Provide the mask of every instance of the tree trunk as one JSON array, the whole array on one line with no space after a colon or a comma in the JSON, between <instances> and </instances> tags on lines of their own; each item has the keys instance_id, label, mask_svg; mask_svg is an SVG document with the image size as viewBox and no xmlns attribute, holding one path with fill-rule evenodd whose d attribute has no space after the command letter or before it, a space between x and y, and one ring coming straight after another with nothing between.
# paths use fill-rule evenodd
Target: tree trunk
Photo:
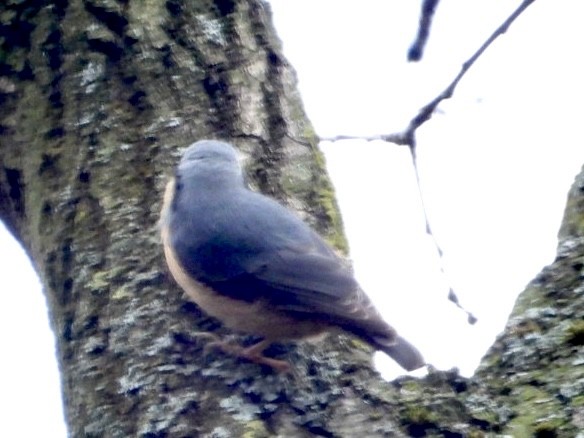
<instances>
[{"instance_id":1,"label":"tree trunk","mask_svg":"<svg viewBox=\"0 0 584 438\"><path fill-rule=\"evenodd\" d=\"M425 379L403 378L388 384L371 368L369 348L342 336L326 344L297 346L278 351L294 364L295 375L286 377L217 353L206 353L198 331L224 331L186 300L165 269L157 226L163 187L183 147L201 138L221 138L235 143L249 158L248 172L253 185L296 209L340 250L347 249L334 195L314 133L300 102L294 72L284 58L272 24L268 5L259 0L116 0L55 0L51 2L9 0L0 5L0 217L26 248L44 284L57 341L67 421L71 436L146 437L381 436L479 436L487 432L572 434L584 425L582 328L583 301L581 282L583 176L572 191L557 262L543 272L521 297L505 333L494 346L475 379L463 379L454 372L433 372Z\"/></svg>"}]
</instances>

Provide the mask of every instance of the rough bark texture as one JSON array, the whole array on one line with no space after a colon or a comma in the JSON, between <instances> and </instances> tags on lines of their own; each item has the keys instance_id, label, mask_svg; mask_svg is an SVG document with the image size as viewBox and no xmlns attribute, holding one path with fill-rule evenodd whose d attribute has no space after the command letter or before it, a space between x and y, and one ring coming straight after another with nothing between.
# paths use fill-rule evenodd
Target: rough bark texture
<instances>
[{"instance_id":1,"label":"rough bark texture","mask_svg":"<svg viewBox=\"0 0 584 438\"><path fill-rule=\"evenodd\" d=\"M463 379L454 372L432 373L424 380L403 378L391 383L383 382L370 365L370 349L345 336L325 344L273 349L294 362L295 375L285 377L217 353L203 354L204 343L196 332L222 329L186 301L165 270L156 226L163 186L183 147L205 136L233 141L250 159L249 176L257 188L293 206L337 247L346 249L335 200L314 135L300 103L293 71L284 58L272 25L268 6L259 0L65 0L45 1L9 0L0 4L0 217L27 249L43 282L57 339L66 413L71 437L144 437L387 436L479 436L508 433L518 436L573 436L584 427L584 300L582 283L584 243L584 176L580 176L571 192L557 261L540 275L522 295L506 330L488 355L475 379Z\"/></svg>"}]
</instances>

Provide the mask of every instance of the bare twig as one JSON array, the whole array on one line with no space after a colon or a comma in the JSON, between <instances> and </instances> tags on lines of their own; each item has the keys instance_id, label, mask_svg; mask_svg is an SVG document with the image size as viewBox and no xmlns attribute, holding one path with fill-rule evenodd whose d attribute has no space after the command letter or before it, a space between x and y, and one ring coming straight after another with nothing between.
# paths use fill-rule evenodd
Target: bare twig
<instances>
[{"instance_id":1,"label":"bare twig","mask_svg":"<svg viewBox=\"0 0 584 438\"><path fill-rule=\"evenodd\" d=\"M332 142L344 140L353 140L376 141L383 141L400 145L409 145L409 143L404 140L401 133L396 134L391 134L364 136L340 135L332 137L320 137L320 141L328 141Z\"/></svg>"},{"instance_id":2,"label":"bare twig","mask_svg":"<svg viewBox=\"0 0 584 438\"><path fill-rule=\"evenodd\" d=\"M446 89L430 102L419 110L418 114L413 118L403 134L397 135L413 143L406 143L411 147L415 147L415 131L424 123L430 119L436 108L442 101L451 98L459 82L476 61L495 40L506 32L510 26L523 12L526 8L532 4L535 0L524 0L520 6L507 18L483 44L462 66L461 70L451 83L446 88ZM392 134L387 137L397 136L396 134ZM404 143L396 143L401 145Z\"/></svg>"},{"instance_id":3,"label":"bare twig","mask_svg":"<svg viewBox=\"0 0 584 438\"><path fill-rule=\"evenodd\" d=\"M408 61L419 61L422 57L426 45L435 11L440 0L424 0L422 3L422 7L417 35L414 42L408 51Z\"/></svg>"},{"instance_id":4,"label":"bare twig","mask_svg":"<svg viewBox=\"0 0 584 438\"><path fill-rule=\"evenodd\" d=\"M418 170L416 149L410 147L413 166L415 174L420 201L425 221L426 233L431 237L440 261L440 271L443 277L447 280L447 284L451 284L450 283L444 264L443 251L432 230L428 216L421 187L420 179ZM461 305L457 296L457 295L451 285L449 288L448 299L467 314L467 322L472 325L476 323L477 319L474 315Z\"/></svg>"},{"instance_id":5,"label":"bare twig","mask_svg":"<svg viewBox=\"0 0 584 438\"><path fill-rule=\"evenodd\" d=\"M485 51L498 37L506 32L510 26L523 12L526 8L532 4L535 0L524 0L521 4L495 31L471 57L463 65L459 73L443 92L421 109L418 113L410 122L406 130L401 134L391 134L385 137L390 138L396 137L401 141L394 143L400 145L408 145L410 149L413 164L426 225L426 231L432 238L441 263L440 268L443 276L447 278L443 260L443 251L432 231L427 212L424 203L423 193L421 187L417 162L416 145L416 139L415 134L417 129L424 123L430 119L440 102L451 97L460 81L476 61ZM460 304L457 296L452 287L450 287L448 297L454 304L467 313L468 322L473 325L477 320L475 316L467 310Z\"/></svg>"},{"instance_id":6,"label":"bare twig","mask_svg":"<svg viewBox=\"0 0 584 438\"><path fill-rule=\"evenodd\" d=\"M431 228L424 202L423 194L421 188L417 162L416 145L416 132L418 128L431 118L437 107L442 101L451 98L459 82L474 64L476 61L497 38L506 32L511 25L535 0L524 0L519 6L491 35L469 59L463 63L461 70L449 85L434 99L419 110L417 115L412 118L404 131L396 133L367 136L358 136L342 135L326 138L321 138L321 141L334 141L351 139L371 141L379 140L400 145L408 146L410 150L420 197L425 219L426 231L432 238L441 262L441 272L446 278L446 273L443 263L443 252ZM473 324L477 321L473 315L461 306L454 291L451 287L447 298L467 313L469 323Z\"/></svg>"},{"instance_id":7,"label":"bare twig","mask_svg":"<svg viewBox=\"0 0 584 438\"><path fill-rule=\"evenodd\" d=\"M511 25L535 0L524 0L521 4L493 33L467 61L463 63L461 70L453 80L438 96L421 108L415 116L410 121L408 126L404 131L390 134L382 134L371 136L362 136L340 135L332 137L326 137L319 139L322 141L335 141L351 139L370 141L379 140L415 148L415 132L420 126L430 119L437 107L442 101L451 98L459 82L469 70L476 61L497 38L505 33Z\"/></svg>"}]
</instances>

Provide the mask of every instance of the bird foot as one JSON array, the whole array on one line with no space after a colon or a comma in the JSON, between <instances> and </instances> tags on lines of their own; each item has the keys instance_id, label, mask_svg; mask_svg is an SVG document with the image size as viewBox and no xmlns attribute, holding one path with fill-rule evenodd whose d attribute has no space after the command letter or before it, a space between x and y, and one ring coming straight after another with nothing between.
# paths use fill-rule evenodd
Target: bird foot
<instances>
[{"instance_id":1,"label":"bird foot","mask_svg":"<svg viewBox=\"0 0 584 438\"><path fill-rule=\"evenodd\" d=\"M245 348L238 345L232 345L229 341L219 340L215 335L210 335L217 339L205 345L205 352L212 348L218 349L227 354L247 360L254 363L267 366L280 373L288 373L292 368L288 362L267 357L261 353L271 344L267 341L261 341L249 347Z\"/></svg>"},{"instance_id":2,"label":"bird foot","mask_svg":"<svg viewBox=\"0 0 584 438\"><path fill-rule=\"evenodd\" d=\"M194 338L198 338L204 341L211 341L205 345L204 349L206 350L210 344L212 344L218 342L222 342L220 337L214 334L207 332L197 332L190 335Z\"/></svg>"}]
</instances>

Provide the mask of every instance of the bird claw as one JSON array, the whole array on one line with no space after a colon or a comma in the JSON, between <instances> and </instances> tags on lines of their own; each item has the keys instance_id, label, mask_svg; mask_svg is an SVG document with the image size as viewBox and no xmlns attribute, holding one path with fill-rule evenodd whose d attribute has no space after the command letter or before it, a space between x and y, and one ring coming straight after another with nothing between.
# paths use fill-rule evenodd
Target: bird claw
<instances>
[{"instance_id":1,"label":"bird claw","mask_svg":"<svg viewBox=\"0 0 584 438\"><path fill-rule=\"evenodd\" d=\"M279 373L287 373L291 371L291 365L287 361L270 358L262 355L258 355L252 354L251 355L247 354L244 348L238 356L242 358L258 364L267 366L271 368L275 371Z\"/></svg>"},{"instance_id":2,"label":"bird claw","mask_svg":"<svg viewBox=\"0 0 584 438\"><path fill-rule=\"evenodd\" d=\"M267 366L279 373L287 373L291 371L291 365L286 361L270 358L263 355L262 353L267 346L269 346L269 342L265 341L261 341L249 347L245 348L241 346L230 343L230 340L221 340L218 336L211 334L207 334L208 336L201 335L212 340L204 346L204 351L206 355L211 349L217 349L226 354L240 358L261 365Z\"/></svg>"},{"instance_id":3,"label":"bird claw","mask_svg":"<svg viewBox=\"0 0 584 438\"><path fill-rule=\"evenodd\" d=\"M220 337L214 334L207 332L197 332L190 335L194 338L197 338L202 340L203 341L210 341L209 343L205 345L204 349L207 349L208 345L211 344L218 342L222 342Z\"/></svg>"}]
</instances>

